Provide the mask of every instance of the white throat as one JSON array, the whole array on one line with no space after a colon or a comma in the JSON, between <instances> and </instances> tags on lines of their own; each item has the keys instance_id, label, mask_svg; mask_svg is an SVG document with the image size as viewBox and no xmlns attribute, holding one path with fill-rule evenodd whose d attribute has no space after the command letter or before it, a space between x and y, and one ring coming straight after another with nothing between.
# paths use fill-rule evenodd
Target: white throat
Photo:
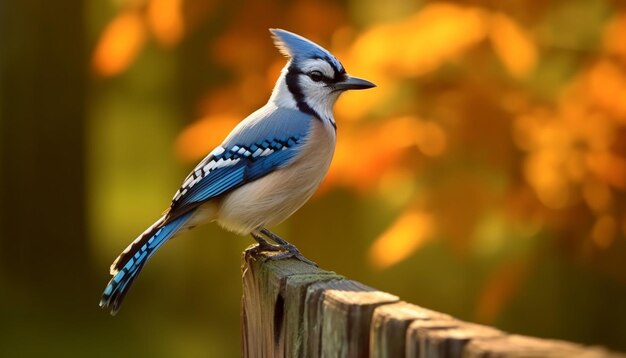
<instances>
[{"instance_id":1,"label":"white throat","mask_svg":"<svg viewBox=\"0 0 626 358\"><path fill-rule=\"evenodd\" d=\"M334 106L341 92L334 92L330 94L324 92L312 90L307 91L306 89L304 90L305 96L305 100L308 105L320 116L324 123L329 123L334 127L336 126L333 111Z\"/></svg>"}]
</instances>

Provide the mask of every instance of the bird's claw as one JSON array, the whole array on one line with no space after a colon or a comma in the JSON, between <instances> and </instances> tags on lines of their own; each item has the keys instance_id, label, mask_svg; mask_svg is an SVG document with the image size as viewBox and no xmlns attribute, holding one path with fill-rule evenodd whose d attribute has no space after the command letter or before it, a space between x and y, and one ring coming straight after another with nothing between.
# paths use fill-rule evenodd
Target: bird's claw
<instances>
[{"instance_id":1,"label":"bird's claw","mask_svg":"<svg viewBox=\"0 0 626 358\"><path fill-rule=\"evenodd\" d=\"M270 261L281 260L290 258L294 258L305 263L318 267L316 263L310 260L300 253L300 252L295 246L291 244L287 244L280 247L281 252L275 255L269 256L266 257L266 261Z\"/></svg>"},{"instance_id":2,"label":"bird's claw","mask_svg":"<svg viewBox=\"0 0 626 358\"><path fill-rule=\"evenodd\" d=\"M265 242L263 243L259 243L254 246L253 247L248 249L247 252L252 255L257 255L262 252L273 252L282 251L283 249L282 247Z\"/></svg>"},{"instance_id":3,"label":"bird's claw","mask_svg":"<svg viewBox=\"0 0 626 358\"><path fill-rule=\"evenodd\" d=\"M283 251L277 254L269 256L266 256L265 261L271 261L287 259L292 257L303 262L317 267L318 265L305 257L300 252L294 245L286 241L265 228L261 228L259 233L255 231L251 233L252 237L258 242L258 245L248 250L249 254L257 254L263 251L268 251L272 252ZM270 244L261 234L265 235L273 241L277 243L277 245Z\"/></svg>"}]
</instances>

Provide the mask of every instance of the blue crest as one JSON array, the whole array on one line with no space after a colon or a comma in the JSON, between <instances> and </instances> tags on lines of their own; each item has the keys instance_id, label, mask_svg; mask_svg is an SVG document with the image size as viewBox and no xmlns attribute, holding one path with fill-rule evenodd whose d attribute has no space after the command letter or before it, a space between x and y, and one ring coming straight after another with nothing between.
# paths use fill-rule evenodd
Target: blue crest
<instances>
[{"instance_id":1,"label":"blue crest","mask_svg":"<svg viewBox=\"0 0 626 358\"><path fill-rule=\"evenodd\" d=\"M281 53L297 62L307 59L313 59L318 58L327 60L331 64L338 70L343 69L343 67L339 61L327 50L315 43L301 36L282 29L269 29L273 36L276 47L279 49Z\"/></svg>"}]
</instances>

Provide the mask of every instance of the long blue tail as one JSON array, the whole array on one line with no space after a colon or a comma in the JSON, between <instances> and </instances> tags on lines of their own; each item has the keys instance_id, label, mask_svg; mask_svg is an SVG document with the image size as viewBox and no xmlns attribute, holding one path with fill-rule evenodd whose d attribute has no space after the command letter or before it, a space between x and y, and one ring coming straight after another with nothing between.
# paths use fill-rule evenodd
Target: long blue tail
<instances>
[{"instance_id":1,"label":"long blue tail","mask_svg":"<svg viewBox=\"0 0 626 358\"><path fill-rule=\"evenodd\" d=\"M111 272L114 276L109 282L104 291L100 303L100 307L110 309L113 316L119 311L122 302L132 283L148 260L166 241L174 236L179 231L192 215L194 211L191 211L166 223L165 216L158 221L131 244L127 248L116 260L111 267Z\"/></svg>"}]
</instances>

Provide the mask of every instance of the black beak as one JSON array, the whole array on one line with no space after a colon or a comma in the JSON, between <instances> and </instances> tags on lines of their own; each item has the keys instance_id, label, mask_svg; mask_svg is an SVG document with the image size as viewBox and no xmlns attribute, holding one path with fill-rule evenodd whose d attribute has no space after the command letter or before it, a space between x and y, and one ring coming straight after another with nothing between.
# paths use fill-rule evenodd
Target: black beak
<instances>
[{"instance_id":1,"label":"black beak","mask_svg":"<svg viewBox=\"0 0 626 358\"><path fill-rule=\"evenodd\" d=\"M333 85L334 89L342 91L347 90L359 90L371 88L376 86L375 84L369 81L355 77L347 76L346 79L336 83Z\"/></svg>"}]
</instances>

